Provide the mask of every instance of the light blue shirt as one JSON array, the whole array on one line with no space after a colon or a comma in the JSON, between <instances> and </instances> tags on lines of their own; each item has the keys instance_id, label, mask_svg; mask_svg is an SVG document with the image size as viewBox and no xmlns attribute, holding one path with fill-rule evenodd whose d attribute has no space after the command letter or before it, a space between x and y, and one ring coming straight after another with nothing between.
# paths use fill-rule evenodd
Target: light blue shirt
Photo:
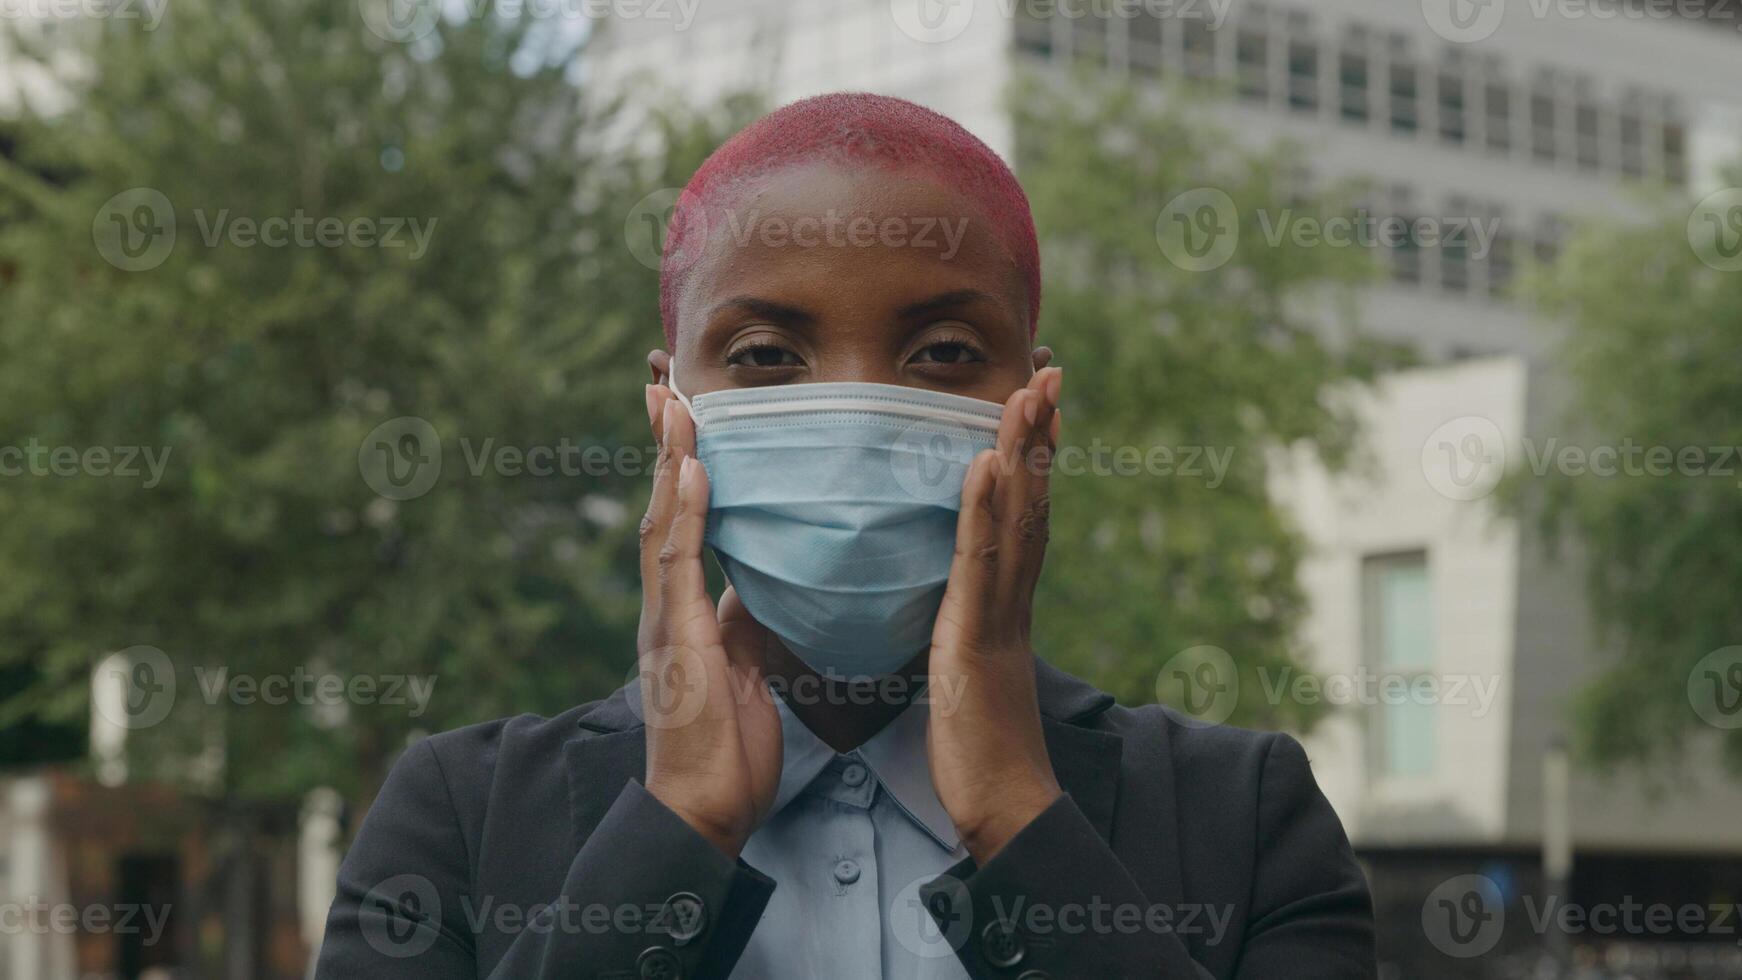
<instances>
[{"instance_id":1,"label":"light blue shirt","mask_svg":"<svg viewBox=\"0 0 1742 980\"><path fill-rule=\"evenodd\" d=\"M931 781L926 750L929 709L921 697L854 752L838 755L807 728L777 696L784 743L783 769L771 814L747 841L741 858L778 884L732 975L735 980L967 980L967 973L919 900L919 888L967 856Z\"/></svg>"}]
</instances>

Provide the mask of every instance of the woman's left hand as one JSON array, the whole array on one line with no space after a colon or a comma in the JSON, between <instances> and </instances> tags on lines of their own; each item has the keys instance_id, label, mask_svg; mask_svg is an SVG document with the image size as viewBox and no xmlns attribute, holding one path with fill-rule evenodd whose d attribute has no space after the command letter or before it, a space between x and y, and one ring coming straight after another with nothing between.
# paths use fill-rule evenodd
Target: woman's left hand
<instances>
[{"instance_id":1,"label":"woman's left hand","mask_svg":"<svg viewBox=\"0 0 1742 980\"><path fill-rule=\"evenodd\" d=\"M1049 367L1035 373L1027 386L1007 399L995 447L976 456L964 481L954 560L930 646L930 717L928 751L933 784L972 857L982 866L1061 794L1043 738L1036 693L1034 656L1030 643L1032 602L1048 536L1050 470L1058 435L1061 370Z\"/></svg>"}]
</instances>

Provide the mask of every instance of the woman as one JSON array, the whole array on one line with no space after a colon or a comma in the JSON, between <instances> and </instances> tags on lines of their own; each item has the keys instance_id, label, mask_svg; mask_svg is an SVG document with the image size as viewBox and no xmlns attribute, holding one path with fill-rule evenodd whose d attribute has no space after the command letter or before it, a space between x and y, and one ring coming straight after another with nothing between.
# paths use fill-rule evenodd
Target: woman
<instances>
[{"instance_id":1,"label":"woman","mask_svg":"<svg viewBox=\"0 0 1742 980\"><path fill-rule=\"evenodd\" d=\"M1039 256L1027 201L1011 172L988 148L950 120L899 99L842 93L798 102L760 120L717 150L683 192L668 236L660 302L667 349L652 351L646 410L661 453L642 533L641 683L552 719L521 716L422 740L398 762L344 863L317 976L348 977L1331 978L1374 974L1370 899L1343 832L1292 738L1196 725L1157 705L1133 709L1039 661L1029 643L1031 601L1046 544L1049 459L1059 431L1062 372L1034 341L1040 305ZM704 545L731 582L716 605L705 591Z\"/></svg>"}]
</instances>

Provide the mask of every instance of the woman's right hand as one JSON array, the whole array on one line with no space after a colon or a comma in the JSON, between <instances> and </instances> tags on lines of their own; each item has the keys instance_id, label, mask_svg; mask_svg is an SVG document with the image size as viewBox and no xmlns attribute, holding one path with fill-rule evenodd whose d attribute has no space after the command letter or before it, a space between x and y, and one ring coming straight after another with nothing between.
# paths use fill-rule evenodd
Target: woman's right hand
<instances>
[{"instance_id":1,"label":"woman's right hand","mask_svg":"<svg viewBox=\"0 0 1742 980\"><path fill-rule=\"evenodd\" d=\"M647 387L647 408L658 452L652 497L640 527L640 558L643 600L638 635L638 659L643 716L647 729L645 788L733 859L773 804L783 760L779 715L763 676L763 655L771 640L767 630L753 619L730 587L716 607L707 595L702 562L703 540L709 497L707 474L695 455L695 429L687 410L664 385Z\"/></svg>"}]
</instances>

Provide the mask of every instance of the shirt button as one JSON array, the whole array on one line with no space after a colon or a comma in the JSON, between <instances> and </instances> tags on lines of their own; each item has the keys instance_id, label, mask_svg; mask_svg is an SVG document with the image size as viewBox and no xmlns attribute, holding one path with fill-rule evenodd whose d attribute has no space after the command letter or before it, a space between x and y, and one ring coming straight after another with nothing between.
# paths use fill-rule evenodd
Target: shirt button
<instances>
[{"instance_id":1,"label":"shirt button","mask_svg":"<svg viewBox=\"0 0 1742 980\"><path fill-rule=\"evenodd\" d=\"M669 948L655 946L644 950L637 959L637 973L642 980L680 980L683 974L681 961Z\"/></svg>"},{"instance_id":2,"label":"shirt button","mask_svg":"<svg viewBox=\"0 0 1742 980\"><path fill-rule=\"evenodd\" d=\"M865 782L867 775L867 770L863 765L855 763L847 766L842 773L842 780L848 787L857 787Z\"/></svg>"},{"instance_id":3,"label":"shirt button","mask_svg":"<svg viewBox=\"0 0 1742 980\"><path fill-rule=\"evenodd\" d=\"M834 866L833 873L836 880L843 884L852 884L860 878L861 870L857 862L850 859L843 859Z\"/></svg>"},{"instance_id":4,"label":"shirt button","mask_svg":"<svg viewBox=\"0 0 1742 980\"><path fill-rule=\"evenodd\" d=\"M1000 968L1013 967L1023 959L1026 952L1026 944L1023 938L1010 923L999 921L994 921L986 926L982 934L982 951L988 961L993 965Z\"/></svg>"}]
</instances>

